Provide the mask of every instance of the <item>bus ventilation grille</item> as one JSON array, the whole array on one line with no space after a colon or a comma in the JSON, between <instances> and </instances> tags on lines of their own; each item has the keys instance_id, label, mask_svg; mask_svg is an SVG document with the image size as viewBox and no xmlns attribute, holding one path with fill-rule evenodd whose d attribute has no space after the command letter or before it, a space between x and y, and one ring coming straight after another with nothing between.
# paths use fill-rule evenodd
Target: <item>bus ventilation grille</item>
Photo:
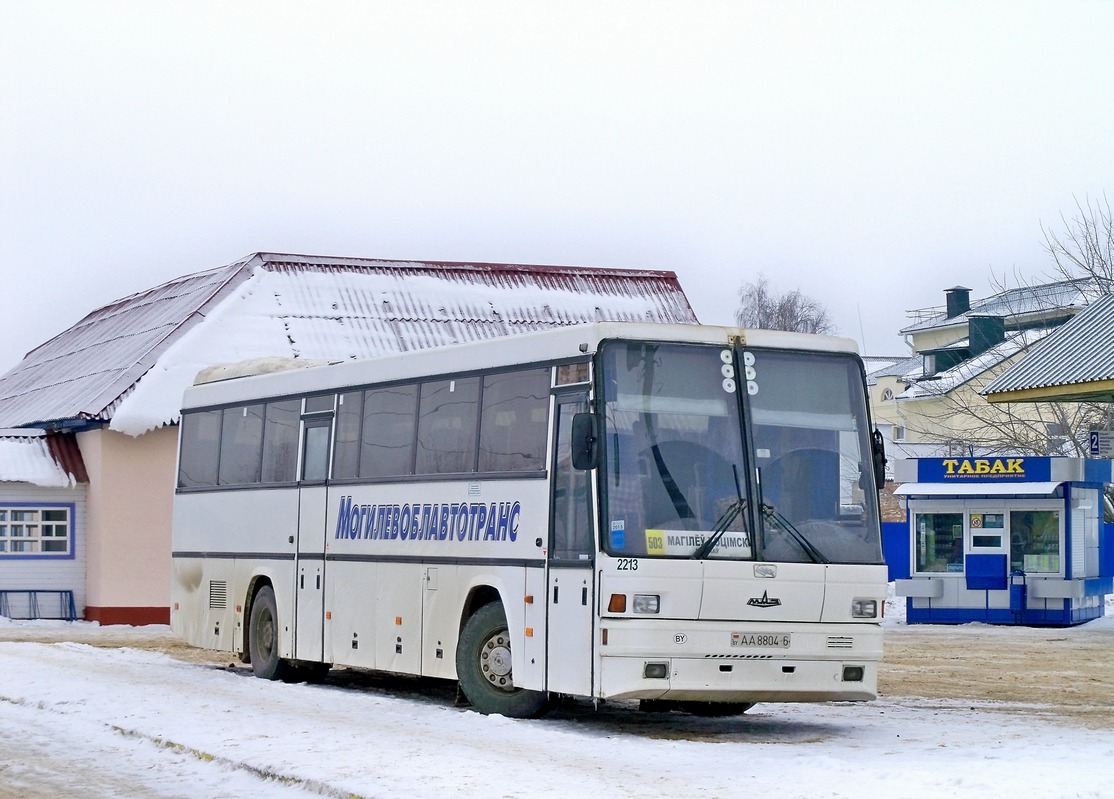
<instances>
[{"instance_id":1,"label":"bus ventilation grille","mask_svg":"<svg viewBox=\"0 0 1114 799\"><path fill-rule=\"evenodd\" d=\"M827 639L827 647L831 649L851 649L854 648L853 637L849 636L829 636Z\"/></svg>"},{"instance_id":2,"label":"bus ventilation grille","mask_svg":"<svg viewBox=\"0 0 1114 799\"><path fill-rule=\"evenodd\" d=\"M209 586L209 608L222 610L227 608L227 585L226 581L210 581Z\"/></svg>"}]
</instances>

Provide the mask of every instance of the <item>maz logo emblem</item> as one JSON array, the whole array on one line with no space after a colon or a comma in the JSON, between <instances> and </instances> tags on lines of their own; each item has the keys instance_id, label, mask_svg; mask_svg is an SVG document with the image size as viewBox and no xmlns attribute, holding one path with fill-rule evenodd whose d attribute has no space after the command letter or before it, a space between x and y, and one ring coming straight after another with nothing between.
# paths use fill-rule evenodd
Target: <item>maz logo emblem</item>
<instances>
[{"instance_id":1,"label":"maz logo emblem","mask_svg":"<svg viewBox=\"0 0 1114 799\"><path fill-rule=\"evenodd\" d=\"M776 598L769 598L767 592L764 592L761 598L752 598L748 600L747 605L755 607L764 608L776 607L781 605L781 600Z\"/></svg>"}]
</instances>

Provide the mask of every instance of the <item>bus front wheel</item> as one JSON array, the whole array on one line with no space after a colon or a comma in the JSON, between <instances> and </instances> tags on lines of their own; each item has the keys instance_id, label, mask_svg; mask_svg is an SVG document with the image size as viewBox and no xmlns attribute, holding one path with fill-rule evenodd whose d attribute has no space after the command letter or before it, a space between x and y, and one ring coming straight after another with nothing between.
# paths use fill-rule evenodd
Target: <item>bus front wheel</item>
<instances>
[{"instance_id":1,"label":"bus front wheel","mask_svg":"<svg viewBox=\"0 0 1114 799\"><path fill-rule=\"evenodd\" d=\"M480 607L465 623L458 645L456 659L458 679L463 693L475 710L485 714L498 714L514 718L532 718L542 715L551 708L548 693L523 689L514 685L511 664L511 649L508 628L503 609L497 601Z\"/></svg>"},{"instance_id":2,"label":"bus front wheel","mask_svg":"<svg viewBox=\"0 0 1114 799\"><path fill-rule=\"evenodd\" d=\"M255 676L266 679L277 680L286 678L290 668L289 662L279 657L279 632L276 601L272 587L264 584L259 590L252 605L249 622L248 645L252 669Z\"/></svg>"}]
</instances>

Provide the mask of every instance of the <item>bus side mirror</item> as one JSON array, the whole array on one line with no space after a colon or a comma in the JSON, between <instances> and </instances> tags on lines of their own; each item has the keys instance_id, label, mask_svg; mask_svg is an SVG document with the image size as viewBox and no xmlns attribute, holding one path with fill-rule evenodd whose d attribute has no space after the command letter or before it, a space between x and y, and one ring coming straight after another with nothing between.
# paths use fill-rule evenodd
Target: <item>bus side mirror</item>
<instances>
[{"instance_id":1,"label":"bus side mirror","mask_svg":"<svg viewBox=\"0 0 1114 799\"><path fill-rule=\"evenodd\" d=\"M877 489L880 490L885 486L885 466L887 461L885 453L884 441L881 433L877 429L872 432L872 452L874 473Z\"/></svg>"},{"instance_id":2,"label":"bus side mirror","mask_svg":"<svg viewBox=\"0 0 1114 799\"><path fill-rule=\"evenodd\" d=\"M577 413L572 418L571 451L572 464L575 469L588 470L596 467L598 460L598 433L596 416L591 413Z\"/></svg>"}]
</instances>

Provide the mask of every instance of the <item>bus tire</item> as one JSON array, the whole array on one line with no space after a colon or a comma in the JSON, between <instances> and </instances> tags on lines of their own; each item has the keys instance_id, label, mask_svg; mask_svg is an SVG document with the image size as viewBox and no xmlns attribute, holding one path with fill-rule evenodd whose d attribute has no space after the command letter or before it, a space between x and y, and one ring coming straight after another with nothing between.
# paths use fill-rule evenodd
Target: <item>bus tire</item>
<instances>
[{"instance_id":1,"label":"bus tire","mask_svg":"<svg viewBox=\"0 0 1114 799\"><path fill-rule=\"evenodd\" d=\"M260 678L274 680L285 679L290 671L290 663L279 657L279 626L277 612L277 604L271 585L264 585L259 590L252 605L249 622L248 645L253 674Z\"/></svg>"},{"instance_id":2,"label":"bus tire","mask_svg":"<svg viewBox=\"0 0 1114 799\"><path fill-rule=\"evenodd\" d=\"M496 601L480 607L465 623L458 644L456 656L457 675L462 692L476 711L486 714L498 714L513 718L534 718L544 714L552 707L547 692L527 690L514 687L511 670L511 653L507 622L501 605Z\"/></svg>"}]
</instances>

